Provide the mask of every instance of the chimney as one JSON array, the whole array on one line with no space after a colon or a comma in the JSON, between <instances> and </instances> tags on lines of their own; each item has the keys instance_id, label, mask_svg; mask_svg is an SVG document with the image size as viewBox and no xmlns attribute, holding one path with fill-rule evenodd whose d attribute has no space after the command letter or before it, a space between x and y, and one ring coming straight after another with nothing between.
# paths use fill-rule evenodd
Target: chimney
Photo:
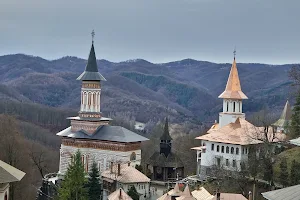
<instances>
[{"instance_id":1,"label":"chimney","mask_svg":"<svg viewBox=\"0 0 300 200\"><path fill-rule=\"evenodd\" d=\"M252 193L253 192L249 191L249 195L248 200L252 200Z\"/></svg>"},{"instance_id":2,"label":"chimney","mask_svg":"<svg viewBox=\"0 0 300 200\"><path fill-rule=\"evenodd\" d=\"M113 162L111 162L110 169L111 173L113 173Z\"/></svg>"},{"instance_id":3,"label":"chimney","mask_svg":"<svg viewBox=\"0 0 300 200\"><path fill-rule=\"evenodd\" d=\"M122 175L121 174L121 170L120 167L121 169L121 164L119 162L118 167L118 176Z\"/></svg>"}]
</instances>

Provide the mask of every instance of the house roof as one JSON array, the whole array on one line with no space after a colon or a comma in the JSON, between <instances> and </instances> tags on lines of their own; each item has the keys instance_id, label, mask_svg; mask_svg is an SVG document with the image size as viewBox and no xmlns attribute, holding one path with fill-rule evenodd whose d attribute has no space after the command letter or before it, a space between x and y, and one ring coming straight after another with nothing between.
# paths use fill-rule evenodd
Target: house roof
<instances>
[{"instance_id":1,"label":"house roof","mask_svg":"<svg viewBox=\"0 0 300 200\"><path fill-rule=\"evenodd\" d=\"M245 198L242 194L226 193L220 193L220 200L247 200L247 198ZM213 200L217 200L217 196L216 195L211 199Z\"/></svg>"},{"instance_id":2,"label":"house roof","mask_svg":"<svg viewBox=\"0 0 300 200\"><path fill-rule=\"evenodd\" d=\"M215 142L231 144L245 145L262 143L262 141L266 140L264 132L264 127L257 127L252 124L244 119L242 118L237 118L237 120L233 123L229 123L228 125L224 126L219 129L210 129L206 134L195 138L197 139L210 141ZM279 133L275 133L275 137L273 139L273 134L271 126L267 131L268 131L268 141L276 142L285 140L285 134Z\"/></svg>"},{"instance_id":3,"label":"house roof","mask_svg":"<svg viewBox=\"0 0 300 200\"><path fill-rule=\"evenodd\" d=\"M196 200L196 198L192 196L192 195L191 193L188 185L187 184L181 196L176 198L176 200Z\"/></svg>"},{"instance_id":4,"label":"house roof","mask_svg":"<svg viewBox=\"0 0 300 200\"><path fill-rule=\"evenodd\" d=\"M174 189L172 189L157 199L158 200L167 200L172 196L181 196L182 194L182 192L179 188L178 182L177 184L176 182Z\"/></svg>"},{"instance_id":5,"label":"house roof","mask_svg":"<svg viewBox=\"0 0 300 200\"><path fill-rule=\"evenodd\" d=\"M197 190L195 190L191 192L193 197L194 197L198 200L211 200L214 196L209 193L204 187L202 187Z\"/></svg>"},{"instance_id":6,"label":"house roof","mask_svg":"<svg viewBox=\"0 0 300 200\"><path fill-rule=\"evenodd\" d=\"M121 188L118 189L114 192L110 194L107 198L109 200L132 200L132 198Z\"/></svg>"},{"instance_id":7,"label":"house roof","mask_svg":"<svg viewBox=\"0 0 300 200\"><path fill-rule=\"evenodd\" d=\"M25 173L14 167L0 160L0 183L7 183L12 182L19 181L24 177Z\"/></svg>"},{"instance_id":8,"label":"house roof","mask_svg":"<svg viewBox=\"0 0 300 200\"><path fill-rule=\"evenodd\" d=\"M110 169L103 172L101 173L102 177L113 180L115 180L121 183L137 183L150 182L150 179L145 175L135 168L131 166L128 166L128 164L120 164L120 175L118 175L118 165L113 165L112 173Z\"/></svg>"},{"instance_id":9,"label":"house roof","mask_svg":"<svg viewBox=\"0 0 300 200\"><path fill-rule=\"evenodd\" d=\"M181 159L176 155L172 152L169 153L167 157L166 157L164 153L156 152L150 157L149 161L149 165L150 163L152 166L169 167L174 167L178 168L179 167L183 167L184 165Z\"/></svg>"},{"instance_id":10,"label":"house roof","mask_svg":"<svg viewBox=\"0 0 300 200\"><path fill-rule=\"evenodd\" d=\"M284 127L284 126L288 125L291 119L292 113L291 107L288 100L287 100L284 108L280 117L273 125L280 127Z\"/></svg>"},{"instance_id":11,"label":"house roof","mask_svg":"<svg viewBox=\"0 0 300 200\"><path fill-rule=\"evenodd\" d=\"M71 126L65 129L58 133L56 134L59 136L67 137L72 138L82 139L101 140L105 141L126 142L134 142L145 141L150 140L133 132L123 127L119 126L102 125L97 128L94 133L91 134L83 130L77 131L75 132L71 130Z\"/></svg>"},{"instance_id":12,"label":"house roof","mask_svg":"<svg viewBox=\"0 0 300 200\"><path fill-rule=\"evenodd\" d=\"M225 90L220 96L219 94L219 98L232 99L248 99L248 97L242 92L240 82L237 68L235 58L234 59L230 72Z\"/></svg>"},{"instance_id":13,"label":"house roof","mask_svg":"<svg viewBox=\"0 0 300 200\"><path fill-rule=\"evenodd\" d=\"M89 56L85 70L77 79L77 80L86 81L106 81L106 80L98 71L98 69L96 57L94 47L94 45L92 44Z\"/></svg>"},{"instance_id":14,"label":"house roof","mask_svg":"<svg viewBox=\"0 0 300 200\"><path fill-rule=\"evenodd\" d=\"M270 200L283 200L281 199L288 200L292 200L299 199L300 195L300 185L296 185L294 186L288 187L281 189L276 190L262 193L262 195L265 199Z\"/></svg>"}]
</instances>

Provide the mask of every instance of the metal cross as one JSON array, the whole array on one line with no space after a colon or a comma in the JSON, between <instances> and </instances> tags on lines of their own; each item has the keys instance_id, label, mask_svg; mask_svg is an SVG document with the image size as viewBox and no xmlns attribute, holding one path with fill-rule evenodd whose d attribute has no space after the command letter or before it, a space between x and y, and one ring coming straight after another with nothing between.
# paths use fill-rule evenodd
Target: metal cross
<instances>
[{"instance_id":1,"label":"metal cross","mask_svg":"<svg viewBox=\"0 0 300 200\"><path fill-rule=\"evenodd\" d=\"M93 30L91 34L92 36L92 43L94 43L94 41L95 31Z\"/></svg>"},{"instance_id":2,"label":"metal cross","mask_svg":"<svg viewBox=\"0 0 300 200\"><path fill-rule=\"evenodd\" d=\"M236 47L235 47L233 52L234 56L235 59L236 53Z\"/></svg>"}]
</instances>

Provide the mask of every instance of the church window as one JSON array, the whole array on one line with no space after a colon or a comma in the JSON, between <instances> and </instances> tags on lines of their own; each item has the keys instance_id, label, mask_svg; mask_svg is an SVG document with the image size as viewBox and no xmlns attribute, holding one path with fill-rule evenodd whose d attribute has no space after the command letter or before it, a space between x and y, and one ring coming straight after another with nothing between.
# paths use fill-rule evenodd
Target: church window
<instances>
[{"instance_id":1,"label":"church window","mask_svg":"<svg viewBox=\"0 0 300 200\"><path fill-rule=\"evenodd\" d=\"M212 144L211 149L213 152L214 150L214 144Z\"/></svg>"},{"instance_id":2,"label":"church window","mask_svg":"<svg viewBox=\"0 0 300 200\"><path fill-rule=\"evenodd\" d=\"M235 112L236 102L233 102L233 112Z\"/></svg>"},{"instance_id":3,"label":"church window","mask_svg":"<svg viewBox=\"0 0 300 200\"><path fill-rule=\"evenodd\" d=\"M221 153L224 153L224 146L222 146L221 149Z\"/></svg>"},{"instance_id":4,"label":"church window","mask_svg":"<svg viewBox=\"0 0 300 200\"><path fill-rule=\"evenodd\" d=\"M226 159L226 166L229 166L229 159Z\"/></svg>"},{"instance_id":5,"label":"church window","mask_svg":"<svg viewBox=\"0 0 300 200\"><path fill-rule=\"evenodd\" d=\"M231 154L234 154L234 147L231 147Z\"/></svg>"},{"instance_id":6,"label":"church window","mask_svg":"<svg viewBox=\"0 0 300 200\"><path fill-rule=\"evenodd\" d=\"M239 112L241 112L241 103L239 101L239 107L238 105L239 109Z\"/></svg>"},{"instance_id":7,"label":"church window","mask_svg":"<svg viewBox=\"0 0 300 200\"><path fill-rule=\"evenodd\" d=\"M229 102L227 100L227 113L229 110Z\"/></svg>"},{"instance_id":8,"label":"church window","mask_svg":"<svg viewBox=\"0 0 300 200\"><path fill-rule=\"evenodd\" d=\"M236 148L236 154L239 155L239 148Z\"/></svg>"},{"instance_id":9,"label":"church window","mask_svg":"<svg viewBox=\"0 0 300 200\"><path fill-rule=\"evenodd\" d=\"M226 153L229 153L229 147L227 145L226 149Z\"/></svg>"},{"instance_id":10,"label":"church window","mask_svg":"<svg viewBox=\"0 0 300 200\"><path fill-rule=\"evenodd\" d=\"M133 151L130 157L130 161L136 160L136 153L134 152Z\"/></svg>"},{"instance_id":11,"label":"church window","mask_svg":"<svg viewBox=\"0 0 300 200\"><path fill-rule=\"evenodd\" d=\"M236 160L233 160L232 165L234 167L236 167Z\"/></svg>"},{"instance_id":12,"label":"church window","mask_svg":"<svg viewBox=\"0 0 300 200\"><path fill-rule=\"evenodd\" d=\"M242 147L242 154L245 154L245 149L246 148Z\"/></svg>"},{"instance_id":13,"label":"church window","mask_svg":"<svg viewBox=\"0 0 300 200\"><path fill-rule=\"evenodd\" d=\"M219 145L217 145L217 152L219 152Z\"/></svg>"}]
</instances>

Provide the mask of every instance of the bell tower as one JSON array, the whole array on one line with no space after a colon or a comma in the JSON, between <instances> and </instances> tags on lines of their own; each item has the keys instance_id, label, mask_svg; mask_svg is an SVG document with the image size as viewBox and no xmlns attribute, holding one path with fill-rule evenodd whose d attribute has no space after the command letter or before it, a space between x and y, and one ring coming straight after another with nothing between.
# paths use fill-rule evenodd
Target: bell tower
<instances>
[{"instance_id":1,"label":"bell tower","mask_svg":"<svg viewBox=\"0 0 300 200\"><path fill-rule=\"evenodd\" d=\"M168 122L168 118L166 118L164 129L163 135L160 138L161 142L160 143L160 154L163 153L167 158L169 154L170 154L172 145L172 139L169 133Z\"/></svg>"},{"instance_id":2,"label":"bell tower","mask_svg":"<svg viewBox=\"0 0 300 200\"><path fill-rule=\"evenodd\" d=\"M223 110L224 111L219 114L219 128L220 128L230 123L235 122L237 118L245 118L245 114L242 111L242 100L244 99L248 99L248 97L242 92L238 73L235 56L235 50L234 52L234 58L230 72L225 90L218 98L222 98L223 100Z\"/></svg>"}]
</instances>

